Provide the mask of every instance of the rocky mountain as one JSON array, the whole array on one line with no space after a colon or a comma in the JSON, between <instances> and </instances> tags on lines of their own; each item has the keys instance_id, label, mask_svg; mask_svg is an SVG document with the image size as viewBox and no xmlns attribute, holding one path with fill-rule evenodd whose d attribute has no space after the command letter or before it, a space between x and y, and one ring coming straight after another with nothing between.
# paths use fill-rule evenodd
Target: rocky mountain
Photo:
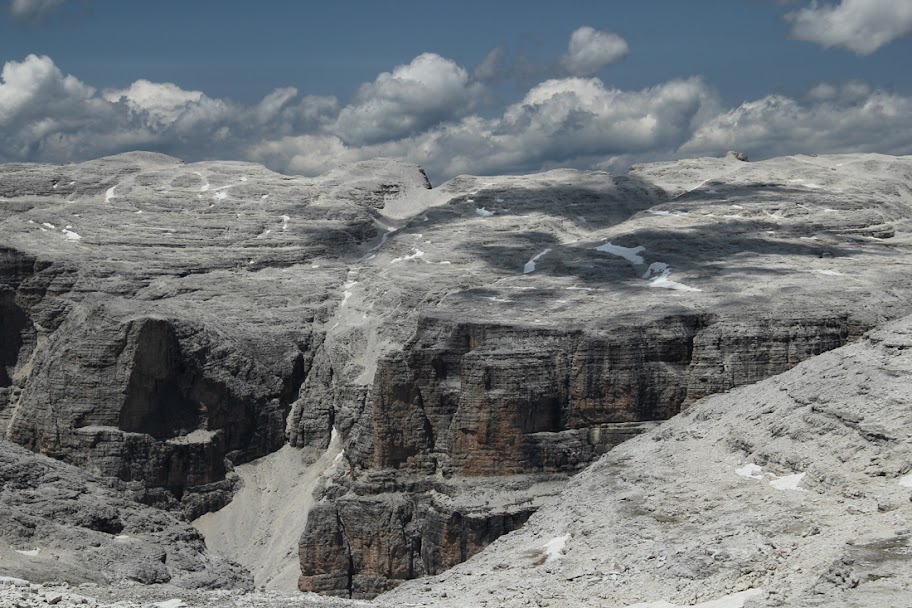
<instances>
[{"instance_id":1,"label":"rocky mountain","mask_svg":"<svg viewBox=\"0 0 912 608\"><path fill-rule=\"evenodd\" d=\"M570 482L559 503L542 508L520 531L500 539L473 560L437 577L405 585L382 599L390 606L636 606L642 608L685 606L721 607L906 606L912 586L912 529L912 316L869 333L865 340L814 358L777 377L705 399L659 427L616 448Z\"/></svg>"},{"instance_id":2,"label":"rocky mountain","mask_svg":"<svg viewBox=\"0 0 912 608\"><path fill-rule=\"evenodd\" d=\"M705 397L786 372L808 358L858 340L867 330L910 312L912 159L872 155L783 158L750 163L737 156L637 166L627 175L559 170L530 176L460 177L433 189L419 168L381 159L348 166L315 179L283 176L249 163L186 163L156 154L132 153L76 165L4 165L0 170L0 426L11 441L99 476L140 488L143 503L195 520L219 554L247 566L258 584L367 599L408 579L439 574L472 556L558 499L569 478L620 443L650 429ZM282 524L249 535L232 533L261 509Z\"/></svg>"}]
</instances>

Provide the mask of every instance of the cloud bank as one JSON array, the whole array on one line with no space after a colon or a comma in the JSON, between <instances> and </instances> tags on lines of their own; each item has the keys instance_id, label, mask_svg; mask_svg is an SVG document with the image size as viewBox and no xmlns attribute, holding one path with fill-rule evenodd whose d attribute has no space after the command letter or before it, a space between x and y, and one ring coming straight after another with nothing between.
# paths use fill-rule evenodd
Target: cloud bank
<instances>
[{"instance_id":1,"label":"cloud bank","mask_svg":"<svg viewBox=\"0 0 912 608\"><path fill-rule=\"evenodd\" d=\"M912 32L912 0L842 0L838 5L813 3L809 7L786 14L786 18L791 24L790 35L795 39L819 43L825 47L843 47L861 55L870 55L885 45Z\"/></svg>"},{"instance_id":2,"label":"cloud bank","mask_svg":"<svg viewBox=\"0 0 912 608\"><path fill-rule=\"evenodd\" d=\"M427 52L363 84L351 99L343 101L333 96L304 95L292 87L278 88L256 103L242 104L171 84L138 80L122 90L101 90L61 71L48 56L30 55L20 61L7 61L0 74L0 161L78 161L136 149L155 150L190 160L231 159L256 161L283 173L319 174L341 163L385 156L422 164L435 182L463 173L485 174L529 172L562 166L623 171L632 162L721 154L730 149L746 151L753 159L783 154L870 151L912 155L912 98L871 88L863 83L820 84L802 96L771 95L733 107L724 107L714 89L700 77L676 79L639 90L620 90L593 76L572 75L547 79L530 87L518 100L498 108L491 105L482 64L472 73L452 60ZM575 32L562 62L579 74L588 74L623 56L606 33L583 27Z\"/></svg>"}]
</instances>

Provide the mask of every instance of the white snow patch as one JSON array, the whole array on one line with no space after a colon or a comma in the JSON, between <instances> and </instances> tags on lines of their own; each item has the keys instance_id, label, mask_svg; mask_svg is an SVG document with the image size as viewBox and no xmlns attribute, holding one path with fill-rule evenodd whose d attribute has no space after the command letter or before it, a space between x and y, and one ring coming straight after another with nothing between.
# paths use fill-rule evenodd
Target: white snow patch
<instances>
[{"instance_id":1,"label":"white snow patch","mask_svg":"<svg viewBox=\"0 0 912 608\"><path fill-rule=\"evenodd\" d=\"M836 211L835 209L829 208L825 208L823 211L826 213L835 213Z\"/></svg>"},{"instance_id":2,"label":"white snow patch","mask_svg":"<svg viewBox=\"0 0 912 608\"><path fill-rule=\"evenodd\" d=\"M241 177L240 180L241 182L245 182L249 180L248 179L247 177Z\"/></svg>"},{"instance_id":3,"label":"white snow patch","mask_svg":"<svg viewBox=\"0 0 912 608\"><path fill-rule=\"evenodd\" d=\"M813 271L819 274L831 276L843 276L843 273L835 270L823 269L818 269Z\"/></svg>"},{"instance_id":4,"label":"white snow patch","mask_svg":"<svg viewBox=\"0 0 912 608\"><path fill-rule=\"evenodd\" d=\"M912 474L909 474L899 479L898 484L903 487L912 488Z\"/></svg>"},{"instance_id":5,"label":"white snow patch","mask_svg":"<svg viewBox=\"0 0 912 608\"><path fill-rule=\"evenodd\" d=\"M30 557L35 557L39 555L42 549L39 548L28 550L16 550L16 552L22 555Z\"/></svg>"},{"instance_id":6,"label":"white snow patch","mask_svg":"<svg viewBox=\"0 0 912 608\"><path fill-rule=\"evenodd\" d=\"M261 196L261 199L265 199L264 200L269 197L269 194L265 194Z\"/></svg>"},{"instance_id":7,"label":"white snow patch","mask_svg":"<svg viewBox=\"0 0 912 608\"><path fill-rule=\"evenodd\" d=\"M578 291L593 291L593 288L583 287L579 287L574 285L574 286L565 287L565 290Z\"/></svg>"},{"instance_id":8,"label":"white snow patch","mask_svg":"<svg viewBox=\"0 0 912 608\"><path fill-rule=\"evenodd\" d=\"M452 263L449 261L445 261L447 260L439 262L439 264L444 265L449 265Z\"/></svg>"},{"instance_id":9,"label":"white snow patch","mask_svg":"<svg viewBox=\"0 0 912 608\"><path fill-rule=\"evenodd\" d=\"M114 194L116 186L112 186L111 188L107 189L105 196L105 203L109 203L111 199L115 197L115 194Z\"/></svg>"},{"instance_id":10,"label":"white snow patch","mask_svg":"<svg viewBox=\"0 0 912 608\"><path fill-rule=\"evenodd\" d=\"M697 292L703 291L700 289L688 286L678 282L672 281L667 278L670 276L671 271L665 263L652 263L643 278L649 278L654 271L661 274L650 280L650 287L669 289L682 291Z\"/></svg>"},{"instance_id":11,"label":"white snow patch","mask_svg":"<svg viewBox=\"0 0 912 608\"><path fill-rule=\"evenodd\" d=\"M668 270L668 264L660 262L652 262L645 273L642 278L649 279L653 277L653 275L658 275Z\"/></svg>"},{"instance_id":12,"label":"white snow patch","mask_svg":"<svg viewBox=\"0 0 912 608\"><path fill-rule=\"evenodd\" d=\"M474 199L467 199L468 204L469 203L473 203L475 202Z\"/></svg>"},{"instance_id":13,"label":"white snow patch","mask_svg":"<svg viewBox=\"0 0 912 608\"><path fill-rule=\"evenodd\" d=\"M272 231L271 229L267 229L256 238L264 238L268 236Z\"/></svg>"},{"instance_id":14,"label":"white snow patch","mask_svg":"<svg viewBox=\"0 0 912 608\"><path fill-rule=\"evenodd\" d=\"M504 303L511 302L514 300L500 298L493 296L484 296L479 299L481 299L493 302Z\"/></svg>"},{"instance_id":15,"label":"white snow patch","mask_svg":"<svg viewBox=\"0 0 912 608\"><path fill-rule=\"evenodd\" d=\"M215 194L214 197L215 200L222 200L226 199L229 195L225 192L221 191Z\"/></svg>"},{"instance_id":16,"label":"white snow patch","mask_svg":"<svg viewBox=\"0 0 912 608\"><path fill-rule=\"evenodd\" d=\"M43 222L42 225L43 226L49 229L54 230L56 229L55 225L52 224L47 222Z\"/></svg>"},{"instance_id":17,"label":"white snow patch","mask_svg":"<svg viewBox=\"0 0 912 608\"><path fill-rule=\"evenodd\" d=\"M475 212L480 216L487 217L493 216L495 212L486 210L483 206L482 208L476 208Z\"/></svg>"},{"instance_id":18,"label":"white snow patch","mask_svg":"<svg viewBox=\"0 0 912 608\"><path fill-rule=\"evenodd\" d=\"M822 189L823 187L824 186L814 183L809 182L804 184L803 184L806 188L813 189Z\"/></svg>"},{"instance_id":19,"label":"white snow patch","mask_svg":"<svg viewBox=\"0 0 912 608\"><path fill-rule=\"evenodd\" d=\"M565 534L565 535L551 539L543 547L546 557L545 564L549 563L559 559L563 556L563 552L567 542L570 538L570 534Z\"/></svg>"},{"instance_id":20,"label":"white snow patch","mask_svg":"<svg viewBox=\"0 0 912 608\"><path fill-rule=\"evenodd\" d=\"M806 490L798 486L806 474L803 472L786 476L780 477L771 481L769 485L778 490L788 490L805 492Z\"/></svg>"},{"instance_id":21,"label":"white snow patch","mask_svg":"<svg viewBox=\"0 0 912 608\"><path fill-rule=\"evenodd\" d=\"M762 467L752 463L748 463L742 467L735 469L735 473L743 477L758 480L763 480Z\"/></svg>"},{"instance_id":22,"label":"white snow patch","mask_svg":"<svg viewBox=\"0 0 912 608\"><path fill-rule=\"evenodd\" d=\"M74 181L70 181L68 185L72 185L76 184L76 183L75 179Z\"/></svg>"},{"instance_id":23,"label":"white snow patch","mask_svg":"<svg viewBox=\"0 0 912 608\"><path fill-rule=\"evenodd\" d=\"M638 254L643 251L645 251L645 247L639 246L632 248L625 247L612 244L610 241L596 248L597 251L604 252L624 258L633 264L644 264L644 258Z\"/></svg>"},{"instance_id":24,"label":"white snow patch","mask_svg":"<svg viewBox=\"0 0 912 608\"><path fill-rule=\"evenodd\" d=\"M287 230L288 224L290 217L287 215L282 215L281 218L283 222L281 230L282 229L283 231Z\"/></svg>"},{"instance_id":25,"label":"white snow patch","mask_svg":"<svg viewBox=\"0 0 912 608\"><path fill-rule=\"evenodd\" d=\"M119 536L115 536L114 540L120 542L125 542L130 541L131 537L127 535L117 535Z\"/></svg>"},{"instance_id":26,"label":"white snow patch","mask_svg":"<svg viewBox=\"0 0 912 608\"><path fill-rule=\"evenodd\" d=\"M424 252L419 249L413 249L413 253L409 255L397 258L391 260L391 264L409 260L420 258L424 256Z\"/></svg>"},{"instance_id":27,"label":"white snow patch","mask_svg":"<svg viewBox=\"0 0 912 608\"><path fill-rule=\"evenodd\" d=\"M536 267L536 262L537 260L551 251L551 248L548 248L536 255L527 262L524 266L523 273L527 274L535 271Z\"/></svg>"},{"instance_id":28,"label":"white snow patch","mask_svg":"<svg viewBox=\"0 0 912 608\"><path fill-rule=\"evenodd\" d=\"M340 306L345 306L347 302L353 294L351 291L344 291L343 294L343 299L340 305Z\"/></svg>"},{"instance_id":29,"label":"white snow patch","mask_svg":"<svg viewBox=\"0 0 912 608\"><path fill-rule=\"evenodd\" d=\"M78 234L68 229L63 229L65 230L60 231L65 235L68 240L73 241L79 241L82 237Z\"/></svg>"},{"instance_id":30,"label":"white snow patch","mask_svg":"<svg viewBox=\"0 0 912 608\"><path fill-rule=\"evenodd\" d=\"M724 596L710 601L692 605L682 605L674 604L664 601L645 603L640 603L626 607L629 608L743 608L745 601L762 593L762 589L751 589Z\"/></svg>"},{"instance_id":31,"label":"white snow patch","mask_svg":"<svg viewBox=\"0 0 912 608\"><path fill-rule=\"evenodd\" d=\"M180 608L186 606L183 600L175 598L155 603L152 606L155 608Z\"/></svg>"},{"instance_id":32,"label":"white snow patch","mask_svg":"<svg viewBox=\"0 0 912 608\"><path fill-rule=\"evenodd\" d=\"M51 188L56 190L58 186L58 183L56 182L51 186L53 187Z\"/></svg>"},{"instance_id":33,"label":"white snow patch","mask_svg":"<svg viewBox=\"0 0 912 608\"><path fill-rule=\"evenodd\" d=\"M688 213L680 211L674 211L660 210L648 209L647 213L659 216L663 216L678 217L684 216Z\"/></svg>"},{"instance_id":34,"label":"white snow patch","mask_svg":"<svg viewBox=\"0 0 912 608\"><path fill-rule=\"evenodd\" d=\"M495 202L501 203L504 202L504 199L500 198L495 198Z\"/></svg>"}]
</instances>

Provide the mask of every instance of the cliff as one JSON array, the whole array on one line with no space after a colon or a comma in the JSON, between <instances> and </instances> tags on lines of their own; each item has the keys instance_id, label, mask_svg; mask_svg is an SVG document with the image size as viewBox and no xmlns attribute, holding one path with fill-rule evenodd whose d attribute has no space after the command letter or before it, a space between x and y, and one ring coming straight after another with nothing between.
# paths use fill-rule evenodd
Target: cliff
<instances>
[{"instance_id":1,"label":"cliff","mask_svg":"<svg viewBox=\"0 0 912 608\"><path fill-rule=\"evenodd\" d=\"M184 163L161 155L133 153L74 166L7 165L0 168L0 422L9 440L91 472L144 486L145 502L195 518L228 504L241 482L235 469L287 446L300 450L302 467L321 461L336 430L343 455L319 487L299 544L301 589L366 598L413 577L437 573L463 561L555 499L567 479L611 448L711 395L785 372L808 358L856 340L869 328L909 311L912 160L874 155L781 158L751 164L732 157L640 166L625 176L563 170L529 176L459 177L432 190L419 168L376 159L311 179L287 177L245 163Z\"/></svg>"}]
</instances>

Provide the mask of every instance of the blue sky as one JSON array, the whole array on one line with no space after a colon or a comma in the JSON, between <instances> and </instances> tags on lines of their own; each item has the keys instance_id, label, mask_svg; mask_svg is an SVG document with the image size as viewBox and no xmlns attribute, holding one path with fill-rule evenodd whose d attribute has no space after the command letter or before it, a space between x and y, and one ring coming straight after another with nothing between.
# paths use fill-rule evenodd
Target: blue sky
<instances>
[{"instance_id":1,"label":"blue sky","mask_svg":"<svg viewBox=\"0 0 912 608\"><path fill-rule=\"evenodd\" d=\"M461 173L513 173L561 166L621 170L633 162L744 150L754 157L803 152L873 151L912 154L912 83L906 64L912 55L912 0L776 0L500 1L423 2L399 0L324 3L284 0L256 3L234 1L10 0L0 19L0 161L75 161L136 148L158 150L188 159L225 158L257 161L283 172L314 174L338 163L385 155L423 164L436 181Z\"/></svg>"}]
</instances>

